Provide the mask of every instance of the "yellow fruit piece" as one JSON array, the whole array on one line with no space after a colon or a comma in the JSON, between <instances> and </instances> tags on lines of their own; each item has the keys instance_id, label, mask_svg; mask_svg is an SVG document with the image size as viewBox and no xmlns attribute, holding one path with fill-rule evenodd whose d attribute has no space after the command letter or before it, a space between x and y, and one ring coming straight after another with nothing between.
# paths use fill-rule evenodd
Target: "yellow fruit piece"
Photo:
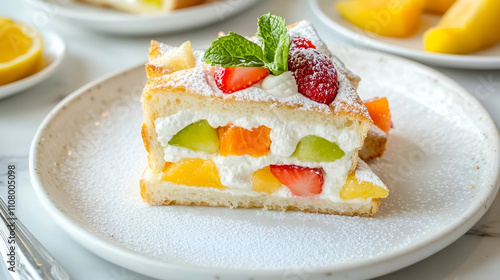
<instances>
[{"instance_id":1,"label":"yellow fruit piece","mask_svg":"<svg viewBox=\"0 0 500 280\"><path fill-rule=\"evenodd\" d=\"M498 29L500 26L500 0L458 0L444 15L438 25L426 31L424 35L424 46L427 51L433 52L455 54L464 54L480 50L496 44L500 41L500 33Z\"/></svg>"},{"instance_id":2,"label":"yellow fruit piece","mask_svg":"<svg viewBox=\"0 0 500 280\"><path fill-rule=\"evenodd\" d=\"M280 188L281 188L282 184L272 173L269 166L267 166L254 172L253 177L252 175L253 190L257 192L262 192L266 193L271 194L275 192Z\"/></svg>"},{"instance_id":3,"label":"yellow fruit piece","mask_svg":"<svg viewBox=\"0 0 500 280\"><path fill-rule=\"evenodd\" d=\"M188 69L195 67L195 60L193 52L190 41L186 41L182 45L171 50L162 55L157 58L157 62L155 64L159 63L159 64L164 66L172 72Z\"/></svg>"},{"instance_id":4,"label":"yellow fruit piece","mask_svg":"<svg viewBox=\"0 0 500 280\"><path fill-rule=\"evenodd\" d=\"M388 196L389 190L383 186L379 186L373 183L366 181L361 181L357 179L355 175L352 174L348 176L347 180L340 193L340 198L345 200L352 199L357 199L380 198L384 198Z\"/></svg>"},{"instance_id":5,"label":"yellow fruit piece","mask_svg":"<svg viewBox=\"0 0 500 280\"><path fill-rule=\"evenodd\" d=\"M165 166L162 180L182 185L200 187L210 187L220 189L225 189L226 187L222 184L215 164L212 160L194 159L183 159L178 162Z\"/></svg>"},{"instance_id":6,"label":"yellow fruit piece","mask_svg":"<svg viewBox=\"0 0 500 280\"><path fill-rule=\"evenodd\" d=\"M152 5L156 7L157 8L161 8L162 6L162 0L142 0L142 4L143 3L147 5Z\"/></svg>"},{"instance_id":7,"label":"yellow fruit piece","mask_svg":"<svg viewBox=\"0 0 500 280\"><path fill-rule=\"evenodd\" d=\"M420 24L420 17L424 7L426 0L348 0L338 2L334 5L340 14L349 21L359 27L376 34L392 37L407 37L412 35L418 28Z\"/></svg>"},{"instance_id":8,"label":"yellow fruit piece","mask_svg":"<svg viewBox=\"0 0 500 280\"><path fill-rule=\"evenodd\" d=\"M426 7L425 5L425 10L428 11L438 13L443 13L447 11L452 5L456 0L427 0Z\"/></svg>"},{"instance_id":9,"label":"yellow fruit piece","mask_svg":"<svg viewBox=\"0 0 500 280\"><path fill-rule=\"evenodd\" d=\"M0 85L4 85L26 77L34 73L40 65L42 46L42 39L37 31L33 28L25 24L13 21L9 19L0 17Z\"/></svg>"}]
</instances>

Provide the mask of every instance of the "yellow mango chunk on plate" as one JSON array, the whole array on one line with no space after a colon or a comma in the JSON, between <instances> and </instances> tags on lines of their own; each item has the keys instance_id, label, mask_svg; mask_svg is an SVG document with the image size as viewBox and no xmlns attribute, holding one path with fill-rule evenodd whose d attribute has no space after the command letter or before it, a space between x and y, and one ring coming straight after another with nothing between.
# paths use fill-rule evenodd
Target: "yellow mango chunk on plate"
<instances>
[{"instance_id":1,"label":"yellow mango chunk on plate","mask_svg":"<svg viewBox=\"0 0 500 280\"><path fill-rule=\"evenodd\" d=\"M424 35L424 46L425 50L432 52L454 54L464 54L480 50L494 45L500 42L500 34L499 30L500 24L500 0L458 0L443 16L438 25L426 31Z\"/></svg>"},{"instance_id":2,"label":"yellow mango chunk on plate","mask_svg":"<svg viewBox=\"0 0 500 280\"><path fill-rule=\"evenodd\" d=\"M161 180L187 186L202 187L210 187L220 189L224 189L226 188L221 182L216 165L212 160L196 159L188 159L183 159L178 162L166 165L163 171L164 173Z\"/></svg>"},{"instance_id":3,"label":"yellow mango chunk on plate","mask_svg":"<svg viewBox=\"0 0 500 280\"><path fill-rule=\"evenodd\" d=\"M425 9L427 11L438 13L445 13L452 5L456 0L428 0L426 4Z\"/></svg>"},{"instance_id":4,"label":"yellow mango chunk on plate","mask_svg":"<svg viewBox=\"0 0 500 280\"><path fill-rule=\"evenodd\" d=\"M349 21L359 27L376 34L384 36L395 37L408 37L415 33L420 25L420 18L427 0L348 0L338 2L334 5L341 15Z\"/></svg>"},{"instance_id":5,"label":"yellow mango chunk on plate","mask_svg":"<svg viewBox=\"0 0 500 280\"><path fill-rule=\"evenodd\" d=\"M340 198L345 200L354 199L384 198L388 196L389 190L384 186L380 186L368 181L362 181L356 178L355 174L350 174L340 193Z\"/></svg>"}]
</instances>

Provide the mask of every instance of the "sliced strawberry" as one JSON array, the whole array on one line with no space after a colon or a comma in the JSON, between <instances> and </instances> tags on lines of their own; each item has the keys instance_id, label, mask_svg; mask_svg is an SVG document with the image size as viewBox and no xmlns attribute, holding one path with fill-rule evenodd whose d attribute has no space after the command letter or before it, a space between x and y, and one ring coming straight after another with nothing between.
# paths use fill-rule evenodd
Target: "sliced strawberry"
<instances>
[{"instance_id":1,"label":"sliced strawberry","mask_svg":"<svg viewBox=\"0 0 500 280\"><path fill-rule=\"evenodd\" d=\"M269 70L265 68L259 67L216 67L214 75L215 81L219 89L225 93L230 93L247 88L258 82L264 78L269 74Z\"/></svg>"},{"instance_id":2,"label":"sliced strawberry","mask_svg":"<svg viewBox=\"0 0 500 280\"><path fill-rule=\"evenodd\" d=\"M270 165L270 169L272 173L283 185L287 186L294 195L299 196L309 196L316 195L321 193L324 181L322 168L311 168L294 165Z\"/></svg>"},{"instance_id":3,"label":"sliced strawberry","mask_svg":"<svg viewBox=\"0 0 500 280\"><path fill-rule=\"evenodd\" d=\"M338 87L337 72L333 63L327 56L314 49L308 48L310 49L298 49L290 51L288 64L289 70L294 72L294 75L299 93L314 101L328 105L334 100L337 94Z\"/></svg>"},{"instance_id":4,"label":"sliced strawberry","mask_svg":"<svg viewBox=\"0 0 500 280\"><path fill-rule=\"evenodd\" d=\"M290 46L290 50L301 49L307 49L309 48L316 49L315 45L309 40L303 37L297 36L291 42Z\"/></svg>"}]
</instances>

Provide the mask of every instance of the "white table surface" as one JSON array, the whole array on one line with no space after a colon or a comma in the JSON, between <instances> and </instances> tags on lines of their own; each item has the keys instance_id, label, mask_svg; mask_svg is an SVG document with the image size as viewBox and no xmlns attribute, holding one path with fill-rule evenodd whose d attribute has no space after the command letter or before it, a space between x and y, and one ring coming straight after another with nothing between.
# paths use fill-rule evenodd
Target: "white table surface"
<instances>
[{"instance_id":1,"label":"white table surface","mask_svg":"<svg viewBox=\"0 0 500 280\"><path fill-rule=\"evenodd\" d=\"M69 272L73 279L107 279L140 280L151 279L110 263L92 254L69 237L43 209L32 188L28 172L28 161L30 144L37 128L47 113L68 94L89 82L105 74L127 68L145 61L150 40L154 39L174 45L178 45L190 39L195 49L206 46L220 30L236 32L242 34L253 34L256 30L255 22L257 17L270 11L285 17L289 23L304 19L310 20L327 43L345 42L317 19L310 9L308 1L271 0L262 2L244 13L215 24L187 32L160 36L128 37L97 34L60 21L52 14L42 14L21 0L0 0L0 15L12 17L37 24L37 28L53 30L62 36L68 45L68 53L63 65L55 75L33 88L4 99L0 100L0 195L5 198L7 192L6 175L8 165L15 164L17 169L17 215L31 231L63 265ZM377 279L440 279L454 280L477 279L500 279L500 199L497 198L493 205L481 221L466 234L451 245L434 255L411 266L384 276ZM500 71L473 71L438 68L438 70L454 79L477 97L490 113L498 125L500 121ZM0 279L6 277L0 271Z\"/></svg>"}]
</instances>

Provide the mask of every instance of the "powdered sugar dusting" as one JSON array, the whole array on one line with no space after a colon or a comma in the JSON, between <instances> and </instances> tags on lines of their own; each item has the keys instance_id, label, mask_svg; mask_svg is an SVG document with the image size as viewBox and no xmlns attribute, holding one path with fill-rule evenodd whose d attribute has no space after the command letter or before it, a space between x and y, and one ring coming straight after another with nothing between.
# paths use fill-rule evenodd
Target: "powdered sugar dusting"
<instances>
[{"instance_id":1,"label":"powdered sugar dusting","mask_svg":"<svg viewBox=\"0 0 500 280\"><path fill-rule=\"evenodd\" d=\"M374 138L382 138L387 137L387 134L377 126L373 124L370 127L369 131L368 133L373 135Z\"/></svg>"},{"instance_id":2,"label":"powdered sugar dusting","mask_svg":"<svg viewBox=\"0 0 500 280\"><path fill-rule=\"evenodd\" d=\"M202 58L204 54L204 51L198 50L194 50L193 53L195 60L195 67L199 67L204 65L206 64L202 62Z\"/></svg>"},{"instance_id":3,"label":"powdered sugar dusting","mask_svg":"<svg viewBox=\"0 0 500 280\"><path fill-rule=\"evenodd\" d=\"M174 47L163 43L160 43L159 46L159 50L161 54L165 54L170 51L174 49Z\"/></svg>"},{"instance_id":4,"label":"powdered sugar dusting","mask_svg":"<svg viewBox=\"0 0 500 280\"><path fill-rule=\"evenodd\" d=\"M297 36L305 38L311 41L318 51L328 56L332 56L332 53L324 42L319 36L314 27L310 22L304 20L299 22L291 28L289 28L288 32L291 38L292 39Z\"/></svg>"},{"instance_id":5,"label":"powdered sugar dusting","mask_svg":"<svg viewBox=\"0 0 500 280\"><path fill-rule=\"evenodd\" d=\"M356 179L357 179L362 182L369 182L382 187L387 188L383 182L381 181L379 177L375 175L366 163L360 159L358 159L357 169L356 170L355 175Z\"/></svg>"},{"instance_id":6,"label":"powdered sugar dusting","mask_svg":"<svg viewBox=\"0 0 500 280\"><path fill-rule=\"evenodd\" d=\"M350 49L340 53L347 65L362 75L364 80L359 89L364 97L387 96L390 103L395 127L389 136L386 154L370 165L390 189L390 196L383 200L379 211L374 218L347 217L293 212L278 212L255 209L236 209L174 206L152 207L142 202L139 193L139 178L146 165L146 156L140 135L141 116L140 91L122 91L143 84L143 67L104 82L60 112L56 120L43 134L54 136L38 150L43 156L36 167L42 175L44 184L55 205L87 231L110 243L135 253L171 263L219 269L224 268L255 270L259 269L291 271L305 269L310 274L320 268L355 264L400 252L411 246L421 244L437 234L444 236L451 225L462 224L465 215L483 203L485 198L493 189L489 184L492 148L488 144L484 122L479 121L481 115L469 110L458 95L461 89L442 81L435 81L433 76L413 66L393 60L378 60L376 54ZM71 152L47 161L61 147Z\"/></svg>"},{"instance_id":7,"label":"powdered sugar dusting","mask_svg":"<svg viewBox=\"0 0 500 280\"><path fill-rule=\"evenodd\" d=\"M214 90L207 80L206 68L202 67L196 67L194 68L175 72L175 76L171 75L162 78L168 78L169 79L165 82L157 80L156 79L155 88L174 88L178 87L185 88L190 91L194 93L206 96L214 96L223 97L222 92L218 92Z\"/></svg>"}]
</instances>

